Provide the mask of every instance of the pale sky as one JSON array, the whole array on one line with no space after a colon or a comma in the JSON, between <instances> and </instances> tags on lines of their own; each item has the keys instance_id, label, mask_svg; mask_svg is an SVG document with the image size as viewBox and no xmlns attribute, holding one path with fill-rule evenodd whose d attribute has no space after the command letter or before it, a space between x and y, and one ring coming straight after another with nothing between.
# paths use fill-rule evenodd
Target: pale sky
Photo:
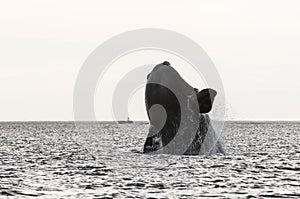
<instances>
[{"instance_id":1,"label":"pale sky","mask_svg":"<svg viewBox=\"0 0 300 199\"><path fill-rule=\"evenodd\" d=\"M0 121L31 120L73 120L73 91L76 78L82 64L89 54L100 44L115 35L135 29L144 28L159 28L172 30L183 34L196 42L208 53L218 70L223 81L228 106L227 119L246 120L300 120L300 55L300 1L290 0L209 1L141 0L111 1L60 1L56 0L42 1L37 0L19 1L10 0L0 2ZM180 69L181 61L169 55L144 52L142 56L138 54L133 54L116 63L114 67L121 63L141 65L151 62L155 63L169 59ZM104 88L99 88L95 96L95 103L96 111L99 120L111 120L109 92L105 101L99 102L104 96L100 89L113 90L112 84ZM140 119L147 120L143 103L143 93L141 89L132 99L129 112L132 119ZM201 85L188 69L183 69L179 72L192 84ZM116 79L111 73L107 77Z\"/></svg>"}]
</instances>

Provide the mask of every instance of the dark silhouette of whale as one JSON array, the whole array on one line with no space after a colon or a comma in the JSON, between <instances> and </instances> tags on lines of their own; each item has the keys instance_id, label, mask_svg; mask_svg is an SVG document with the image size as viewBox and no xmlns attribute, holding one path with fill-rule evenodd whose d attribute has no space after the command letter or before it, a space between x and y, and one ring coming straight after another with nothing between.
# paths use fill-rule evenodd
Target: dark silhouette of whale
<instances>
[{"instance_id":1,"label":"dark silhouette of whale","mask_svg":"<svg viewBox=\"0 0 300 199\"><path fill-rule=\"evenodd\" d=\"M207 114L212 108L214 99L217 93L215 90L207 88L199 92L198 89L191 87L178 73L170 64L170 63L166 61L155 66L147 78L147 82L145 96L145 101L148 117L150 121L150 125L149 132L144 145L143 153L156 152L175 154L179 153L189 155L194 155L210 153L225 153L221 144L217 139L213 145L210 143L205 143L205 137L211 135L215 138L215 133L212 127L210 118ZM175 137L181 132L186 135L176 140ZM172 142L177 142L170 148L165 147ZM192 129L193 124L196 128ZM206 151L208 147L210 151ZM183 113L185 110L185 116Z\"/></svg>"}]
</instances>

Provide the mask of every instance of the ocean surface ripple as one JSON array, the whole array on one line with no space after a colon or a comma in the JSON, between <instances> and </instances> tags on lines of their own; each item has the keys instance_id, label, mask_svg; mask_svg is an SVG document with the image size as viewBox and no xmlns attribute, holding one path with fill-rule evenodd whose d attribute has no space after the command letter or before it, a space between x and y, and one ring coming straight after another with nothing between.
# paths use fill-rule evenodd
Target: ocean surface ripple
<instances>
[{"instance_id":1,"label":"ocean surface ripple","mask_svg":"<svg viewBox=\"0 0 300 199\"><path fill-rule=\"evenodd\" d=\"M148 125L141 122L130 124L100 123L82 123L76 126L71 122L1 122L0 127L0 198L201 198L300 198L300 123L294 122L226 122L224 136L226 155L198 156L182 156L159 154L143 154L142 149L148 130Z\"/></svg>"}]
</instances>

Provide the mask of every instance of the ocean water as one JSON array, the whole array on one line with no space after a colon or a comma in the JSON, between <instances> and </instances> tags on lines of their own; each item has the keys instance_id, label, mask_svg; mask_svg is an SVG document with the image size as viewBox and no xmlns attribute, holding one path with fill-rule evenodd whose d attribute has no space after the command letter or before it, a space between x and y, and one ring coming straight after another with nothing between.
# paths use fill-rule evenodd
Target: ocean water
<instances>
[{"instance_id":1,"label":"ocean water","mask_svg":"<svg viewBox=\"0 0 300 199\"><path fill-rule=\"evenodd\" d=\"M76 127L72 122L12 122L8 123L0 123L0 198L201 198L300 198L300 123L292 122L226 122L224 136L226 155L198 156L186 156L151 154L143 154L142 149L148 129L148 125L144 123L122 124L118 126L114 123L83 123Z\"/></svg>"}]
</instances>

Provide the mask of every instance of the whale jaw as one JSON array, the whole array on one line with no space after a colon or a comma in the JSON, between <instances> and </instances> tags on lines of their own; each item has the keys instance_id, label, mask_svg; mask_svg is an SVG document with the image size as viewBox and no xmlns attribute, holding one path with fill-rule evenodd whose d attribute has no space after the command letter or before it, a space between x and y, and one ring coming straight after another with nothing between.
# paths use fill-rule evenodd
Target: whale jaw
<instances>
[{"instance_id":1,"label":"whale jaw","mask_svg":"<svg viewBox=\"0 0 300 199\"><path fill-rule=\"evenodd\" d=\"M159 134L153 135L155 136L149 137L147 138L146 141L144 148L144 153L149 153L153 152L158 151L163 148L162 138L161 134L157 133Z\"/></svg>"}]
</instances>

